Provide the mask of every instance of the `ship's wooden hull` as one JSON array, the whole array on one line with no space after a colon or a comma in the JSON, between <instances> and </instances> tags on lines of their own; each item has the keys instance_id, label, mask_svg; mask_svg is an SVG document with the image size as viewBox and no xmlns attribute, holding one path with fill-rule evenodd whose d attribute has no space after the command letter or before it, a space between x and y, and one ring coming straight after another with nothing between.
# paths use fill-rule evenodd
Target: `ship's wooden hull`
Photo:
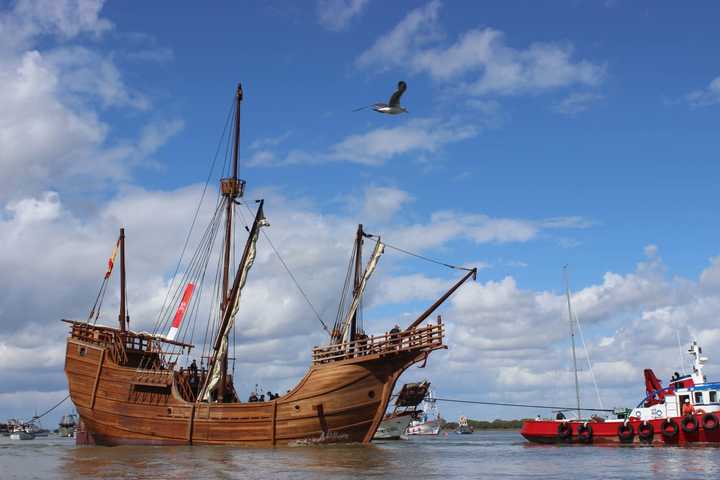
<instances>
[{"instance_id":1,"label":"ship's wooden hull","mask_svg":"<svg viewBox=\"0 0 720 480\"><path fill-rule=\"evenodd\" d=\"M194 403L183 400L174 381L162 382L162 378L172 378L168 372L156 374L161 378L154 386L153 372L143 372L116 364L106 347L74 338L68 338L65 369L68 378L70 394L84 425L86 442L103 445L141 444L162 445L215 444L256 446L348 442L369 442L381 421L397 379L406 368L425 357L428 352L402 351L313 365L297 386L286 395L270 402L252 403Z\"/></svg>"}]
</instances>

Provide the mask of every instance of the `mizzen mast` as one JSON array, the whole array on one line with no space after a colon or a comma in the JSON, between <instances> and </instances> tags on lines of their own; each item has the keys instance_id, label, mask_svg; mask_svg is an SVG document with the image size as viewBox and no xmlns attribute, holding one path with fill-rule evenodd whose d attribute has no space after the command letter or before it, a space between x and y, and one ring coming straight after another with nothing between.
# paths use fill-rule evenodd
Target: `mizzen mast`
<instances>
[{"instance_id":1,"label":"mizzen mast","mask_svg":"<svg viewBox=\"0 0 720 480\"><path fill-rule=\"evenodd\" d=\"M356 253L355 257L354 274L354 281L353 294L355 298L360 294L361 279L363 274L362 269L362 255L363 239L364 233L362 224L359 224L356 236L356 242L355 249ZM356 309L351 318L349 334L349 341L355 341L357 338L357 331L358 309Z\"/></svg>"},{"instance_id":2,"label":"mizzen mast","mask_svg":"<svg viewBox=\"0 0 720 480\"><path fill-rule=\"evenodd\" d=\"M127 332L127 325L129 322L129 318L127 314L126 276L125 255L125 235L124 228L120 228L119 244L120 254L120 302L119 321L119 325L121 332Z\"/></svg>"},{"instance_id":3,"label":"mizzen mast","mask_svg":"<svg viewBox=\"0 0 720 480\"><path fill-rule=\"evenodd\" d=\"M230 266L232 250L234 206L237 198L241 198L244 193L245 181L238 179L238 168L240 125L240 110L243 97L242 85L238 84L236 92L236 99L234 125L234 134L233 153L231 171L231 177L221 179L221 192L224 198L226 219L225 224L225 232L222 279L221 306L221 318L224 318L228 306L230 294L229 287ZM218 399L224 399L227 373L227 355L222 357L221 378L218 388Z\"/></svg>"}]
</instances>

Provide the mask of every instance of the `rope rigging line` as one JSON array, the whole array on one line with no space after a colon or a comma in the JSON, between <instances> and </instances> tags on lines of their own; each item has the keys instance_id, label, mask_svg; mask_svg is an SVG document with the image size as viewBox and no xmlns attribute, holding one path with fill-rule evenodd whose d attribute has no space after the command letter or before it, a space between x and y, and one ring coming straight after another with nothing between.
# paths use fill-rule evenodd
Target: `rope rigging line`
<instances>
[{"instance_id":1,"label":"rope rigging line","mask_svg":"<svg viewBox=\"0 0 720 480\"><path fill-rule=\"evenodd\" d=\"M601 408L605 408L601 397L600 392L597 381L595 376L590 357L590 354L585 341L580 322L576 312L572 308L573 317L576 323L581 341L586 354L586 358L593 383L597 399Z\"/></svg>"},{"instance_id":2,"label":"rope rigging line","mask_svg":"<svg viewBox=\"0 0 720 480\"><path fill-rule=\"evenodd\" d=\"M173 308L178 302L182 293L184 285L198 278L206 266L219 224L219 213L221 205L217 204L213 218L203 234L199 244L185 271L178 281L177 275L172 278L171 285L166 294L166 298L170 297L170 301L165 301L166 304L160 313L154 327L153 333L158 334L162 331L166 330L170 323L172 316ZM175 284L174 290L171 286ZM173 292L171 296L169 292Z\"/></svg>"},{"instance_id":3,"label":"rope rigging line","mask_svg":"<svg viewBox=\"0 0 720 480\"><path fill-rule=\"evenodd\" d=\"M455 403L473 404L484 405L503 406L527 408L538 408L562 411L568 411L577 410L577 407L566 407L547 405L521 404L512 403L496 402L475 401L458 399L436 398L433 400ZM582 411L601 412L615 412L611 409L603 409L581 408Z\"/></svg>"},{"instance_id":4,"label":"rope rigging line","mask_svg":"<svg viewBox=\"0 0 720 480\"><path fill-rule=\"evenodd\" d=\"M346 302L351 298L350 287L352 276L354 260L357 253L357 245L354 244L349 260L344 283L341 292L337 315L333 327L333 332L339 332L345 319L346 311Z\"/></svg>"},{"instance_id":5,"label":"rope rigging line","mask_svg":"<svg viewBox=\"0 0 720 480\"><path fill-rule=\"evenodd\" d=\"M405 254L411 256L433 263L452 269L462 270L467 271L472 271L472 269L465 267L458 266L439 261L407 250L401 248L387 243L383 241L384 247L392 249ZM372 234L365 234L366 237L376 239L380 237Z\"/></svg>"},{"instance_id":6,"label":"rope rigging line","mask_svg":"<svg viewBox=\"0 0 720 480\"><path fill-rule=\"evenodd\" d=\"M211 166L202 191L200 199L195 210L192 222L185 240L181 254L172 277L173 279L176 277L181 265L192 233L196 222L208 188L208 186L213 174L222 143L228 129L228 125L232 116L234 109L235 102L233 98L231 106L228 112L222 134L219 139L215 154L212 161ZM159 312L157 321L160 321L160 317L162 316L171 288L169 288L167 292L161 308Z\"/></svg>"},{"instance_id":7,"label":"rope rigging line","mask_svg":"<svg viewBox=\"0 0 720 480\"><path fill-rule=\"evenodd\" d=\"M300 285L296 278L283 258L271 240L268 234L263 229L261 232L270 245L273 251L290 277L298 290L315 315L317 319L321 324L324 330L330 335L332 335L326 324L315 307L312 303L307 295ZM241 202L252 216L253 213L245 202ZM242 216L244 224L246 217Z\"/></svg>"},{"instance_id":8,"label":"rope rigging line","mask_svg":"<svg viewBox=\"0 0 720 480\"><path fill-rule=\"evenodd\" d=\"M61 405L63 403L69 398L70 398L70 394L69 394L52 407L46 411L39 415L35 415L33 416L31 421L37 420L43 417L51 412ZM27 423L29 422L24 422Z\"/></svg>"}]
</instances>

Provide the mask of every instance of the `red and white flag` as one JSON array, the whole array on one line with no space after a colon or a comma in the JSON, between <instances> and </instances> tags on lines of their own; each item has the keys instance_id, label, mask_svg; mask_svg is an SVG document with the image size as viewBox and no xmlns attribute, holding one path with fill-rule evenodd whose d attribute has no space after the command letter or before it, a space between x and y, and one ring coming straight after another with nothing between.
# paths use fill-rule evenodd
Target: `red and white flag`
<instances>
[{"instance_id":1,"label":"red and white flag","mask_svg":"<svg viewBox=\"0 0 720 480\"><path fill-rule=\"evenodd\" d=\"M181 302L176 312L169 332L166 338L170 340L175 340L181 324L194 290L194 284L188 283L185 288Z\"/></svg>"},{"instance_id":2,"label":"red and white flag","mask_svg":"<svg viewBox=\"0 0 720 480\"><path fill-rule=\"evenodd\" d=\"M105 279L109 278L112 272L114 266L115 258L116 258L120 243L120 239L119 238L116 244L108 261L108 267L105 275Z\"/></svg>"}]
</instances>

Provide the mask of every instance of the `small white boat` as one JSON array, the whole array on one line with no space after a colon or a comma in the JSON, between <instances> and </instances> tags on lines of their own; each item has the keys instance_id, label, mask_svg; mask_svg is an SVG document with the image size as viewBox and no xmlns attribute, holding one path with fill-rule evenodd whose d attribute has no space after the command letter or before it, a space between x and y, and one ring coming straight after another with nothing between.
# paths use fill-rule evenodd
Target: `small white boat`
<instances>
[{"instance_id":1,"label":"small white boat","mask_svg":"<svg viewBox=\"0 0 720 480\"><path fill-rule=\"evenodd\" d=\"M407 435L438 435L441 427L440 422L440 416L434 396L431 389L421 405L422 415L417 419L412 421L407 429Z\"/></svg>"},{"instance_id":2,"label":"small white boat","mask_svg":"<svg viewBox=\"0 0 720 480\"><path fill-rule=\"evenodd\" d=\"M375 440L395 440L406 439L405 432L413 418L411 414L404 414L402 415L391 415L383 420L377 430L373 438Z\"/></svg>"},{"instance_id":3,"label":"small white boat","mask_svg":"<svg viewBox=\"0 0 720 480\"><path fill-rule=\"evenodd\" d=\"M426 380L418 383L405 384L397 395L394 410L385 417L379 426L373 438L375 440L396 440L407 439L406 435L406 431L411 422L417 419L423 412L417 408L427 394L430 383Z\"/></svg>"},{"instance_id":4,"label":"small white boat","mask_svg":"<svg viewBox=\"0 0 720 480\"><path fill-rule=\"evenodd\" d=\"M23 430L19 429L10 433L10 439L13 440L31 440L35 438L35 436L31 433L29 433Z\"/></svg>"}]
</instances>

